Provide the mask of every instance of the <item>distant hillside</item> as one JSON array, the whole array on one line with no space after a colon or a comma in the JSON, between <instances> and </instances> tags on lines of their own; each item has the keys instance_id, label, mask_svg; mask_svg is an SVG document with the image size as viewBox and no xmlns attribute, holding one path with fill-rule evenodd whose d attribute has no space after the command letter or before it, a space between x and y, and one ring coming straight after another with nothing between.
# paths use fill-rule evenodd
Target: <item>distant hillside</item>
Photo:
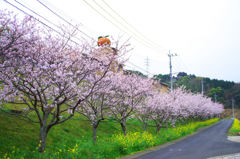
<instances>
[{"instance_id":1,"label":"distant hillside","mask_svg":"<svg viewBox=\"0 0 240 159\"><path fill-rule=\"evenodd\" d=\"M185 86L187 90L189 90L193 92L198 92L200 93L202 88L201 85L201 80L205 81L204 82L204 95L211 97L214 102L215 98L214 97L216 93L216 100L221 103L224 104L225 108L230 108L232 103L232 98L234 98L235 102L235 106L240 109L240 85L239 83L235 83L231 81L227 81L214 79L211 79L207 77L199 77L195 75L188 75L188 74L184 72L180 72L175 78L174 76L174 83L173 85L175 88L181 86ZM154 78L161 81L162 82L168 83L170 85L169 80L170 82L169 74L158 74L160 75L155 75Z\"/></svg>"}]
</instances>

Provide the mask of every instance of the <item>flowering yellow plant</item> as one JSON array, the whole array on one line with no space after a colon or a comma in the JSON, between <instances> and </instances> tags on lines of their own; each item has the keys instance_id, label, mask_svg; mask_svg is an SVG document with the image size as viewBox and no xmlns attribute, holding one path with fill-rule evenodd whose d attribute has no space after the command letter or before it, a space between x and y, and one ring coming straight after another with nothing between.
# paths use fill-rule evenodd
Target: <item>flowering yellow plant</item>
<instances>
[{"instance_id":1,"label":"flowering yellow plant","mask_svg":"<svg viewBox=\"0 0 240 159\"><path fill-rule=\"evenodd\" d=\"M235 135L236 133L239 134L240 132L240 121L236 118L235 118L231 128L230 127L229 133L232 133L230 134Z\"/></svg>"}]
</instances>

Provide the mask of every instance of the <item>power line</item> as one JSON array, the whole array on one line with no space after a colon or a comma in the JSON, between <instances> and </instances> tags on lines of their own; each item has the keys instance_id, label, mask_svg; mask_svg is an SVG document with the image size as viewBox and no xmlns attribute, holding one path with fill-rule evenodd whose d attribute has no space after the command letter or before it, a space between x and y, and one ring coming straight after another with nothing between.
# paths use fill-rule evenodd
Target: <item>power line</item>
<instances>
[{"instance_id":1,"label":"power line","mask_svg":"<svg viewBox=\"0 0 240 159\"><path fill-rule=\"evenodd\" d=\"M153 44L150 43L146 40L140 36L136 34L130 30L129 30L127 26L124 25L110 13L106 10L98 3L94 0L92 1L100 8L108 15L113 19L119 24L125 28L127 30L133 34L144 42L151 46Z\"/></svg>"},{"instance_id":2,"label":"power line","mask_svg":"<svg viewBox=\"0 0 240 159\"><path fill-rule=\"evenodd\" d=\"M144 74L145 75L147 75L147 73L145 69L143 69L140 67L136 65L129 64L125 64L126 68L134 71L138 71ZM153 74L152 76L154 76Z\"/></svg>"},{"instance_id":3,"label":"power line","mask_svg":"<svg viewBox=\"0 0 240 159\"><path fill-rule=\"evenodd\" d=\"M79 21L79 17L78 19L74 19L76 18L69 15L69 14L64 11L66 11L65 7L64 10L60 9L53 4L46 0L41 0L42 4L43 3L56 13L72 24L74 24L76 26L75 24L77 24L86 29L87 31L88 29L87 33L85 32L87 34L91 37L95 37L95 35L98 35L95 31L89 28L88 26L84 25L80 22ZM92 34L93 33L95 34Z\"/></svg>"},{"instance_id":4,"label":"power line","mask_svg":"<svg viewBox=\"0 0 240 159\"><path fill-rule=\"evenodd\" d=\"M18 10L31 17L43 25L57 33L65 38L68 38L66 37L61 33L55 29L51 27L45 23L41 21L33 16L24 11L18 7L11 3L6 0L2 0ZM80 45L80 44L70 39L69 41L70 41L76 44L76 45Z\"/></svg>"},{"instance_id":5,"label":"power line","mask_svg":"<svg viewBox=\"0 0 240 159\"><path fill-rule=\"evenodd\" d=\"M114 13L122 20L136 32L146 39L147 39L153 43L155 43L149 39L140 32L132 25L130 24L118 13L107 3L103 0L101 1ZM110 13L105 10L98 4L96 4L104 10L104 11L108 13L108 15L109 15L117 21ZM183 62L181 63L182 65L183 66L189 70L184 64ZM156 45L160 47L162 47L157 44ZM93 1L96 3L96 1L94 0ZM179 66L180 68L180 65ZM180 70L179 71L180 73Z\"/></svg>"},{"instance_id":6,"label":"power line","mask_svg":"<svg viewBox=\"0 0 240 159\"><path fill-rule=\"evenodd\" d=\"M60 29L62 29L62 28L52 22L39 14L34 11L25 5L21 3L16 0L13 0L23 7L27 9L36 15L40 17L49 23L56 27ZM76 37L75 38L81 41L82 40Z\"/></svg>"},{"instance_id":7,"label":"power line","mask_svg":"<svg viewBox=\"0 0 240 159\"><path fill-rule=\"evenodd\" d=\"M180 72L188 72L188 74L192 72L190 70L188 66L187 68L187 66L182 59L181 56L178 55L175 61L176 61L176 66L172 69L179 73Z\"/></svg>"},{"instance_id":8,"label":"power line","mask_svg":"<svg viewBox=\"0 0 240 159\"><path fill-rule=\"evenodd\" d=\"M61 19L62 20L69 24L69 25L74 26L73 24L72 24L60 15L54 11L49 7L45 4L39 0L35 0L37 1L51 12ZM125 32L126 33L127 33L126 31L121 28L120 28L110 20L107 18L102 14L95 8L88 3L88 2L84 0L84 1L87 5L93 9L99 14L102 16L111 23L119 29ZM95 3L105 12L121 25L123 24L120 22L115 18L100 5L94 0L93 0L94 2ZM144 37L143 40L145 40L145 43L143 43L146 46L150 48L154 47L150 45L155 42L153 42L144 36L142 35ZM92 39L94 39L88 35L80 30L78 28L78 32L79 31L87 36ZM137 29L133 27L133 26L128 23L128 25L129 25L133 28L139 33L141 34L140 32L136 30ZM104 4L111 8L111 10L115 11L104 1L102 2L106 3ZM139 39L138 39L134 37L134 39L135 39L140 42L142 43ZM147 39L153 43L150 43L144 39ZM129 30L126 26L124 27L128 30ZM118 16L121 16L118 14L117 12ZM147 42L149 44L145 44ZM139 35L134 34L137 36ZM122 16L121 19L123 19ZM124 20L125 22L127 21L125 20ZM159 46L159 47L163 48L160 46ZM156 47L155 49L157 49Z\"/></svg>"},{"instance_id":9,"label":"power line","mask_svg":"<svg viewBox=\"0 0 240 159\"><path fill-rule=\"evenodd\" d=\"M49 10L58 17L70 25L74 26L73 25L61 16L48 7L48 6L39 0L37 0L39 3ZM95 4L96 4L105 12L114 19L120 24L122 23L120 22L115 18L100 5L94 0L93 0ZM101 15L103 16L102 14L97 11L97 10L84 0L85 4L86 3L93 9ZM111 8L111 10L115 11L104 1L103 1L107 6ZM121 18L122 19L127 23L130 24L124 19L117 13ZM149 71L147 69L146 73L147 71L147 75ZM125 25L124 27L127 29L128 29ZM131 26L136 30L132 25ZM105 18L105 19L109 20L106 18ZM119 28L119 29L123 30L120 28ZM113 22L112 24L114 24Z\"/></svg>"},{"instance_id":10,"label":"power line","mask_svg":"<svg viewBox=\"0 0 240 159\"><path fill-rule=\"evenodd\" d=\"M154 44L154 42L145 36L140 32L132 25L128 22L118 13L105 1L103 0L102 1L109 9L123 21L128 25L126 26L124 25L110 13L103 7L98 3L97 4L96 0L93 0L93 2L112 18L118 23L121 25L136 36L141 38L142 39L143 37L145 44L146 42L151 45L152 45L153 42ZM88 3L84 0L83 1L89 5L87 6L89 6L102 16L109 21L110 21L108 18L107 18L102 14L95 8L89 3ZM127 26L130 26L137 34L134 33L130 30L129 30ZM182 61L181 66L185 66L183 67L187 68ZM159 47L162 47L160 46L159 45L155 43L155 45ZM111 20L111 22L114 26L114 24ZM147 42L145 39L149 39L148 40ZM121 31L122 29L118 27ZM123 30L125 33L127 32ZM148 42L149 41L151 41L151 43ZM181 70L177 71L180 72L180 71ZM116 24L115 26L117 27ZM40 0L36 0L38 1ZM180 68L180 65L179 66Z\"/></svg>"},{"instance_id":11,"label":"power line","mask_svg":"<svg viewBox=\"0 0 240 159\"><path fill-rule=\"evenodd\" d=\"M77 29L77 31L81 32L83 34L92 40L94 40L94 38L93 38L87 34L80 30L74 25L61 16L55 12L42 2L40 0L36 0L36 1L46 8L55 15L62 20L73 27Z\"/></svg>"},{"instance_id":12,"label":"power line","mask_svg":"<svg viewBox=\"0 0 240 159\"><path fill-rule=\"evenodd\" d=\"M139 69L140 70L145 71L143 72L147 72L148 71L143 68L132 63L128 61L129 64ZM154 74L149 72L149 74L153 75L154 77Z\"/></svg>"},{"instance_id":13,"label":"power line","mask_svg":"<svg viewBox=\"0 0 240 159\"><path fill-rule=\"evenodd\" d=\"M100 15L109 22L120 30L127 34L128 34L125 30L121 28L110 20L95 8L89 3L85 0L83 0L87 5ZM144 43L135 37L133 36L134 39L146 46L150 48L153 47L148 45L149 44Z\"/></svg>"},{"instance_id":14,"label":"power line","mask_svg":"<svg viewBox=\"0 0 240 159\"><path fill-rule=\"evenodd\" d=\"M153 41L148 38L139 31L132 25L128 22L118 13L107 3L103 0L101 1L113 12L121 19L129 26L134 30L136 30L134 31L143 37L143 38L148 40L152 42L153 44L154 42L156 46L159 47L163 47L161 46L160 46L157 44Z\"/></svg>"},{"instance_id":15,"label":"power line","mask_svg":"<svg viewBox=\"0 0 240 159\"><path fill-rule=\"evenodd\" d=\"M13 7L20 11L26 15L30 16L31 17L43 25L52 30L58 34L62 36L65 38L66 38L68 37L64 37L64 35L60 32L53 28L48 25L35 17L21 9L15 5L11 3L6 0L2 0L7 3ZM25 8L26 8L31 11L35 14L42 18L48 22L50 22L50 21L37 13L33 11L24 5L19 2L18 2L15 0L15 1L21 5ZM149 71L147 71L139 66L135 65L134 63L128 62L128 63L145 72L147 72ZM80 44L70 39L69 41L70 41L78 45L80 45ZM51 22L51 24L59 28L61 28L55 24ZM150 75L155 75L153 74L149 72Z\"/></svg>"},{"instance_id":16,"label":"power line","mask_svg":"<svg viewBox=\"0 0 240 159\"><path fill-rule=\"evenodd\" d=\"M72 25L73 27L73 25L61 16L48 7L48 6L39 0L37 0L39 3L49 10L58 17L70 25ZM95 0L93 1L100 7L101 7L101 9L105 11L106 12L104 9L105 8L102 8ZM107 11L108 15L109 15L113 18L115 17L111 16L112 15L108 12ZM91 6L93 10L94 9L96 8L92 7L89 3L86 3L90 5L90 8ZM121 24L119 21L117 22ZM149 72L147 71L146 71L147 73ZM115 20L117 21L116 18ZM122 30L121 27L120 29ZM98 10L94 10L96 11ZM101 13L100 15L102 15Z\"/></svg>"}]
</instances>

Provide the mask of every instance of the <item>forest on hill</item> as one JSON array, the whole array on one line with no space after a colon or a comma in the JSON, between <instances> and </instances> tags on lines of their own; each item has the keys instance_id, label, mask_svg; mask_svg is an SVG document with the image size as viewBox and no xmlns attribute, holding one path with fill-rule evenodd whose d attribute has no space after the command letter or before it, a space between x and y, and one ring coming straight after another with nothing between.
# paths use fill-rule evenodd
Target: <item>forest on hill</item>
<instances>
[{"instance_id":1,"label":"forest on hill","mask_svg":"<svg viewBox=\"0 0 240 159\"><path fill-rule=\"evenodd\" d=\"M202 91L202 79L203 81L204 91L204 95L210 97L214 102L215 98L215 94L216 96L216 101L221 103L224 104L225 108L230 108L232 105L232 99L234 99L234 102L235 108L239 108L240 100L240 83L236 83L232 81L228 81L215 79L211 79L207 77L199 77L195 75L191 74L188 74L184 72L180 72L177 74L178 75L173 77L173 86L174 88L182 86L185 86L186 89L192 91L190 92L199 93ZM159 74L154 76L154 79L159 80L170 85L170 79L169 74Z\"/></svg>"},{"instance_id":2,"label":"forest on hill","mask_svg":"<svg viewBox=\"0 0 240 159\"><path fill-rule=\"evenodd\" d=\"M193 74L188 74L184 72L180 72L177 74L178 75L173 77L173 88L175 88L183 86L188 90L194 93L201 93L202 89L202 79L203 81L204 91L204 95L210 97L214 102L215 100L215 94L216 96L216 101L223 104L225 108L231 108L232 106L232 99L234 99L234 102L235 108L240 108L240 83L236 83L232 81L228 81L215 79L211 79L207 77L200 77ZM152 77L156 80L158 80L169 85L170 88L170 78L169 74L159 74ZM129 72L134 73L140 76L147 77L147 76L142 73L138 71L126 70Z\"/></svg>"}]
</instances>

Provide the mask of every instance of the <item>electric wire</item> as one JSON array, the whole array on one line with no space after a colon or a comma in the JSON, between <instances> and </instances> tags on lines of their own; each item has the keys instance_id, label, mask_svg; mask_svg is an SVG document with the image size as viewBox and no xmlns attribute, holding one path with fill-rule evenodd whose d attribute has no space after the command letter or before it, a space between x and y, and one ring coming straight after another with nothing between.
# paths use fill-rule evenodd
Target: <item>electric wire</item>
<instances>
[{"instance_id":1,"label":"electric wire","mask_svg":"<svg viewBox=\"0 0 240 159\"><path fill-rule=\"evenodd\" d=\"M64 35L60 32L53 28L48 25L35 17L26 12L15 5L11 3L6 0L2 0L7 3L16 9L20 11L26 15L27 15L31 17L40 23L53 31L62 36L65 38L69 38L64 36L66 35ZM76 44L77 45L81 45L75 41L71 40L70 38L69 41L70 41Z\"/></svg>"},{"instance_id":2,"label":"electric wire","mask_svg":"<svg viewBox=\"0 0 240 159\"><path fill-rule=\"evenodd\" d=\"M36 0L36 1L46 8L56 16L71 26L77 29L77 31L81 32L83 34L92 40L94 40L94 38L92 37L80 30L74 25L61 16L55 12L50 8L42 2L40 0Z\"/></svg>"},{"instance_id":3,"label":"electric wire","mask_svg":"<svg viewBox=\"0 0 240 159\"><path fill-rule=\"evenodd\" d=\"M100 12L89 3L85 0L83 0L85 4L86 4L92 9L100 15L106 20L116 27L120 30L127 34L129 33L127 32L123 29L119 27L119 26L114 23ZM134 36L133 37L133 38L144 45L149 48L151 48L151 46L147 45L149 44L144 43L140 40Z\"/></svg>"},{"instance_id":4,"label":"electric wire","mask_svg":"<svg viewBox=\"0 0 240 159\"><path fill-rule=\"evenodd\" d=\"M154 47L163 47L151 40L140 32L140 31L137 30L136 27L135 27L128 22L117 12L104 0L101 0L107 7L121 19L129 26L137 33L143 37L143 38L149 40L147 41L151 41L152 44L153 42L156 46Z\"/></svg>"},{"instance_id":5,"label":"electric wire","mask_svg":"<svg viewBox=\"0 0 240 159\"><path fill-rule=\"evenodd\" d=\"M46 18L37 13L25 5L16 0L13 0L23 7L30 11L36 15L40 17L49 23L56 27L60 29L63 29L61 27L55 24ZM76 37L75 38L81 41L83 39L80 39Z\"/></svg>"},{"instance_id":6,"label":"electric wire","mask_svg":"<svg viewBox=\"0 0 240 159\"><path fill-rule=\"evenodd\" d=\"M70 23L76 26L75 24L77 24L82 27L86 29L87 30L89 31L84 32L83 30L83 32L90 36L91 38L94 37L96 37L94 36L99 34L97 33L88 26L81 24L83 23L77 20L79 19L76 19L68 14L68 13L65 12L65 8L64 10L60 9L50 2L46 0L42 0L40 1L44 4L54 12Z\"/></svg>"},{"instance_id":7,"label":"electric wire","mask_svg":"<svg viewBox=\"0 0 240 159\"><path fill-rule=\"evenodd\" d=\"M145 72L146 74L147 72L151 75L155 75L153 73L149 72L145 69L141 67L136 65L133 63L129 61L127 63Z\"/></svg>"},{"instance_id":8,"label":"electric wire","mask_svg":"<svg viewBox=\"0 0 240 159\"><path fill-rule=\"evenodd\" d=\"M152 42L153 44L154 42L145 36L140 32L132 25L128 22L118 13L104 0L101 0L109 9L123 21L129 26L137 33L142 37ZM177 67L175 67L177 72L175 72L175 74L181 72L181 67L182 65L183 66L189 70L183 62L181 64L181 65L177 62L176 65L177 63ZM93 0L95 4L96 4L110 16L120 23L118 20L117 20L108 12L94 0ZM159 45L155 43L156 46L160 47ZM146 72L149 72L145 70L143 70ZM181 59L180 57L181 62L182 61ZM134 35L136 35L135 33ZM165 49L164 47L163 49Z\"/></svg>"},{"instance_id":9,"label":"electric wire","mask_svg":"<svg viewBox=\"0 0 240 159\"><path fill-rule=\"evenodd\" d=\"M73 25L60 15L54 11L49 7L45 4L39 0L35 0L37 1L42 5L49 10L55 15L70 25L72 25L73 27ZM89 4L89 8L90 7L95 10L95 11L101 15L103 15L101 13L96 10L97 9L93 7L88 3L84 0L82 0L86 2L85 3ZM101 7L102 11L103 10L105 9L103 8L94 0L93 1L100 7ZM106 13L109 13L107 14L111 16L112 15L108 12ZM145 70L141 68L141 69L145 71L146 73L146 70ZM108 19L105 17L104 15L105 19ZM140 68L139 66L136 67ZM112 23L113 25L115 24L113 23ZM120 28L119 28L119 29L123 30ZM150 73L150 74L154 75L151 73ZM117 27L116 24L115 26ZM112 18L114 18L113 16ZM126 34L126 31L125 32Z\"/></svg>"},{"instance_id":10,"label":"electric wire","mask_svg":"<svg viewBox=\"0 0 240 159\"><path fill-rule=\"evenodd\" d=\"M98 3L94 0L91 0L100 8L108 15L113 19L119 24L122 26L131 33L143 41L143 42L148 44L149 46L153 47L155 46L152 46L152 44L146 40L144 39L140 36L128 29L128 27L124 25L110 13L106 10Z\"/></svg>"},{"instance_id":11,"label":"electric wire","mask_svg":"<svg viewBox=\"0 0 240 159\"><path fill-rule=\"evenodd\" d=\"M2 0L4 1L13 7L27 15L33 18L43 25L47 27L57 33L62 36L64 36L64 35L55 29L51 27L45 23L36 18L28 13L24 11L18 7L11 3L6 0ZM53 23L49 20L39 14L27 7L16 0L15 0L16 2L25 8L26 8L32 12L45 20L55 26L59 28L59 26L57 26L57 25ZM150 72L135 64L131 62L126 62L133 66L141 70L142 71L146 72L154 76L154 74ZM70 39L70 41L78 45L80 45L80 44Z\"/></svg>"}]
</instances>

